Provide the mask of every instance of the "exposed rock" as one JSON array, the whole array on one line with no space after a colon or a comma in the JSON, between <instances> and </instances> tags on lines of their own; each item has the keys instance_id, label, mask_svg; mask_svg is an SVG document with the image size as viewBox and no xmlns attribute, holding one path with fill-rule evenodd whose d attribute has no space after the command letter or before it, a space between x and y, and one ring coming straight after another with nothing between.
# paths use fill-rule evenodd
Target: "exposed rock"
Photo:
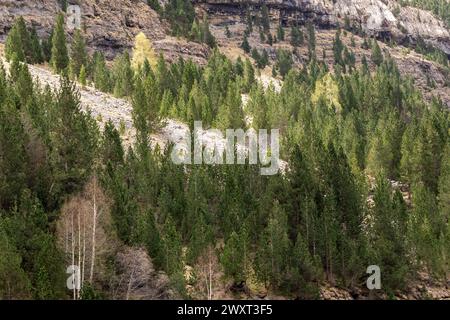
<instances>
[{"instance_id":1,"label":"exposed rock","mask_svg":"<svg viewBox=\"0 0 450 320\"><path fill-rule=\"evenodd\" d=\"M158 14L143 1L139 0L116 0L112 1L102 0L71 0L68 4L78 4L81 9L82 28L85 32L87 43L91 51L102 51L108 59L112 59L116 55L124 50L132 47L135 36L142 31L155 45L156 49L165 53L166 58L170 61L181 56L186 59L191 57L198 63L205 63L209 50L205 45L179 40L167 36L169 28L166 22L160 20ZM0 0L0 41L4 40L14 21L19 15L23 16L29 25L35 26L39 35L44 38L48 37L55 21L55 17L60 10L59 0L38 0L34 1L22 0ZM74 31L66 28L70 39Z\"/></svg>"},{"instance_id":2,"label":"exposed rock","mask_svg":"<svg viewBox=\"0 0 450 320\"><path fill-rule=\"evenodd\" d=\"M225 23L232 21L239 17L243 18L246 13L245 7L249 6L250 11L254 14L260 10L264 2L269 9L271 19L279 21L284 25L294 24L305 24L308 20L323 28L335 28L338 24L343 25L346 17L348 17L353 28L362 30L368 34L383 38L393 38L401 42L414 42L420 37L450 55L450 32L443 22L435 17L429 12L420 9L409 7L401 7L398 1L392 0L381 1L377 0L342 0L338 1L328 0L268 0L264 1L254 0L239 1L225 0L194 0L201 8L218 21Z\"/></svg>"}]
</instances>

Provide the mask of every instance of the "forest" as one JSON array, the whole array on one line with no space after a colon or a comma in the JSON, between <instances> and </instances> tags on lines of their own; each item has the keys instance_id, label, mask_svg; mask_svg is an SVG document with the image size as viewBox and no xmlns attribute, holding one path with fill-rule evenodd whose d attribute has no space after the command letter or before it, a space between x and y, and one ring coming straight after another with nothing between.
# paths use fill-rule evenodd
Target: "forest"
<instances>
[{"instance_id":1,"label":"forest","mask_svg":"<svg viewBox=\"0 0 450 320\"><path fill-rule=\"evenodd\" d=\"M9 64L0 68L0 299L112 299L118 273L115 256L119 247L144 248L156 269L166 272L178 297L193 298L188 286L196 288L196 298L211 299L219 284L212 280L211 273L221 274L220 283L264 289L291 298L318 298L320 285L325 282L344 288L364 287L367 265L379 265L382 273L382 292L392 299L423 271L439 280L448 279L450 250L450 119L448 109L438 98L427 102L410 79L402 77L393 59L381 51L376 40L368 38L365 43L373 52L357 66L351 50L341 43L338 29L333 48L335 63L332 71L316 53L315 26L291 29L291 39L296 46L309 46L309 60L301 69L293 68L289 52L280 52L273 73L284 78L281 90L263 87L256 77L259 69L247 58L232 61L214 48L205 67L181 59L170 64L153 49L150 41L142 34L138 35L132 52L125 51L109 64L100 52L89 55L82 32L77 30L70 44L64 30L64 15L59 15L49 39L39 39L35 30L19 16L6 41L5 57ZM159 130L167 118L178 119L190 125L197 119L209 128L249 128L246 116L251 116L253 128L279 128L281 133L281 156L288 164L286 171L273 176L261 176L258 165L229 166L175 165L170 158L171 146L151 149L148 137ZM78 83L131 101L136 138L132 146L125 150L121 129L108 122L101 126L92 115L81 110ZM61 78L60 88L43 87L31 77L27 64L48 64ZM84 267L81 289L76 294L66 288L66 267L74 264ZM215 46L206 23L192 20L188 24L200 25L196 38ZM248 104L243 108L242 94L248 95ZM174 33L185 29L185 25L176 25ZM191 277L186 276L187 265L193 270Z\"/></svg>"}]
</instances>

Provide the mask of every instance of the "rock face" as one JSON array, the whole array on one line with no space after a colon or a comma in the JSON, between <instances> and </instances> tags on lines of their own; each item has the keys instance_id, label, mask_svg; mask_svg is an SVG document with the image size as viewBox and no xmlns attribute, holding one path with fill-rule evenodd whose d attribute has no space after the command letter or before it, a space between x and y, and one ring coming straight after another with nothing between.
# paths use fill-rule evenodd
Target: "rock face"
<instances>
[{"instance_id":1,"label":"rock face","mask_svg":"<svg viewBox=\"0 0 450 320\"><path fill-rule=\"evenodd\" d=\"M398 0L341 0L337 1L331 0L268 0L264 1L256 0L235 1L231 0L194 0L198 6L205 10L210 16L221 17L224 22L234 16L244 16L247 6L252 13L259 11L263 2L267 5L271 18L278 21L284 25L294 24L305 24L308 20L323 28L336 28L338 24L343 25L347 16L353 28L361 30L370 35L385 39L392 38L400 42L415 42L419 37L443 51L450 56L450 32L443 22L435 17L429 12L411 7L401 7Z\"/></svg>"},{"instance_id":2,"label":"rock face","mask_svg":"<svg viewBox=\"0 0 450 320\"><path fill-rule=\"evenodd\" d=\"M93 51L102 51L108 59L112 59L115 55L133 46L134 37L140 32L144 32L154 43L156 50L163 52L168 60L172 60L181 56L185 58L191 58L198 63L205 63L209 50L205 45L184 41L179 41L167 36L168 30L167 24L159 19L158 14L153 10L142 0L116 0L112 1L102 0L69 0L68 3L79 5L81 10L81 22L89 48ZM17 16L22 15L29 25L36 27L38 34L44 38L48 36L54 24L55 17L61 9L58 0L37 0L33 1L23 0L0 0L0 40L4 40L13 23ZM70 38L74 34L72 30L67 29Z\"/></svg>"}]
</instances>

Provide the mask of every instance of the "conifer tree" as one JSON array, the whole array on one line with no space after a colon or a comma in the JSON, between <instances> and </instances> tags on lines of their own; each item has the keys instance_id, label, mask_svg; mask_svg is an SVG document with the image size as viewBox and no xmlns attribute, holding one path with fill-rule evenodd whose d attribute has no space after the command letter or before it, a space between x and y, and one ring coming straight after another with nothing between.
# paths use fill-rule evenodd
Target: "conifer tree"
<instances>
[{"instance_id":1,"label":"conifer tree","mask_svg":"<svg viewBox=\"0 0 450 320\"><path fill-rule=\"evenodd\" d=\"M96 52L93 57L93 81L96 89L105 92L110 92L111 88L111 83L110 74L108 68L107 68L105 59L102 53Z\"/></svg>"},{"instance_id":2,"label":"conifer tree","mask_svg":"<svg viewBox=\"0 0 450 320\"><path fill-rule=\"evenodd\" d=\"M125 51L124 54L116 58L114 64L113 68L113 72L115 83L113 92L116 97L131 96L133 89L133 83L134 73L131 67L131 63L129 55L127 51Z\"/></svg>"},{"instance_id":3,"label":"conifer tree","mask_svg":"<svg viewBox=\"0 0 450 320\"><path fill-rule=\"evenodd\" d=\"M86 66L88 61L88 57L86 49L86 44L83 36L80 29L76 29L73 42L71 48L70 61L72 69L73 74L77 76L80 75L80 72L83 65Z\"/></svg>"},{"instance_id":4,"label":"conifer tree","mask_svg":"<svg viewBox=\"0 0 450 320\"><path fill-rule=\"evenodd\" d=\"M84 87L87 85L87 80L86 69L84 65L82 65L80 71L80 75L79 73L78 79L81 85Z\"/></svg>"},{"instance_id":5,"label":"conifer tree","mask_svg":"<svg viewBox=\"0 0 450 320\"><path fill-rule=\"evenodd\" d=\"M241 47L244 51L246 53L250 53L251 48L248 41L247 36L244 35L243 42L241 43Z\"/></svg>"},{"instance_id":6,"label":"conifer tree","mask_svg":"<svg viewBox=\"0 0 450 320\"><path fill-rule=\"evenodd\" d=\"M383 56L382 52L378 44L377 40L373 40L372 44L372 48L371 59L372 61L375 65L380 66L384 59Z\"/></svg>"},{"instance_id":7,"label":"conifer tree","mask_svg":"<svg viewBox=\"0 0 450 320\"><path fill-rule=\"evenodd\" d=\"M270 31L270 24L269 11L267 6L265 5L267 4L263 4L261 8L261 21L264 32L266 33Z\"/></svg>"},{"instance_id":8,"label":"conifer tree","mask_svg":"<svg viewBox=\"0 0 450 320\"><path fill-rule=\"evenodd\" d=\"M157 63L157 58L155 52L149 39L142 32L137 35L135 39L135 43L133 49L132 61L131 63L134 70L137 70L143 66L145 60L148 60L152 68L155 68Z\"/></svg>"},{"instance_id":9,"label":"conifer tree","mask_svg":"<svg viewBox=\"0 0 450 320\"><path fill-rule=\"evenodd\" d=\"M312 60L316 58L316 42L315 29L313 24L309 23L307 27L308 31L308 46L309 56L309 60Z\"/></svg>"},{"instance_id":10,"label":"conifer tree","mask_svg":"<svg viewBox=\"0 0 450 320\"><path fill-rule=\"evenodd\" d=\"M5 57L7 61L11 60L14 54L15 54L18 61L26 61L26 56L23 45L21 31L20 33L19 22L21 20L17 20L8 34L6 41L5 48Z\"/></svg>"},{"instance_id":11,"label":"conifer tree","mask_svg":"<svg viewBox=\"0 0 450 320\"><path fill-rule=\"evenodd\" d=\"M283 28L281 24L278 26L277 33L277 37L279 41L284 41L285 35L284 29Z\"/></svg>"},{"instance_id":12,"label":"conifer tree","mask_svg":"<svg viewBox=\"0 0 450 320\"><path fill-rule=\"evenodd\" d=\"M66 43L66 36L64 30L64 16L61 12L57 18L53 36L52 39L51 64L54 70L59 73L68 67L69 62L69 58Z\"/></svg>"},{"instance_id":13,"label":"conifer tree","mask_svg":"<svg viewBox=\"0 0 450 320\"><path fill-rule=\"evenodd\" d=\"M239 283L246 280L244 265L243 244L239 236L235 231L230 236L225 245L221 258L221 263L224 269L225 275L230 278L234 280L235 283Z\"/></svg>"},{"instance_id":14,"label":"conifer tree","mask_svg":"<svg viewBox=\"0 0 450 320\"><path fill-rule=\"evenodd\" d=\"M303 44L304 40L303 32L297 27L299 26L293 26L291 29L291 40L290 42L292 46L297 47Z\"/></svg>"}]
</instances>

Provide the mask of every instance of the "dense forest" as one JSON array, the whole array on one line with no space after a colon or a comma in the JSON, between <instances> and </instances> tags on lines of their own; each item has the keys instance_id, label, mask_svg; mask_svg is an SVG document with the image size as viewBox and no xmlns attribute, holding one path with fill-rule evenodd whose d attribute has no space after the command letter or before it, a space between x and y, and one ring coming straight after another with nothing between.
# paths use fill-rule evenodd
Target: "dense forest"
<instances>
[{"instance_id":1,"label":"dense forest","mask_svg":"<svg viewBox=\"0 0 450 320\"><path fill-rule=\"evenodd\" d=\"M221 273L223 283L260 287L288 297L317 298L323 281L346 288L365 286L367 265L379 265L382 273L382 292L392 297L424 270L436 279L448 279L450 244L450 119L448 109L437 99L427 103L409 79L402 78L394 61L380 50L376 40L367 39L365 45L372 48L372 54L357 65L350 49L343 45L337 31L333 50L335 65L331 71L316 53L314 26L291 28L292 44L309 47L309 61L300 69L292 68L291 52L280 51L272 72L285 78L280 92L270 85L266 90L256 79L257 71L249 59L232 61L215 49L204 67L182 60L169 64L153 50L151 42L142 34L137 36L135 48L118 56L110 66L99 51L90 57L82 32L77 30L70 45L64 31L64 18L61 14L49 39L42 39L19 18L9 33L4 50L10 68L0 67L0 299L70 299L73 293L66 288L66 267L72 264L87 265L81 291L73 297L84 299L112 298L112 279L117 273L113 250L107 251L108 245L145 248L156 269L165 271L180 297L188 297L187 284L198 288L197 297L210 298L216 285L203 280L204 273ZM282 136L281 157L289 163L286 171L273 176L261 176L258 165L212 166L208 165L176 166L170 159L171 148L150 148L148 136L158 131L166 118L174 118L190 124L202 119L204 126L223 129L249 127L245 117L251 115L253 128L279 128ZM132 101L136 139L132 147L124 149L120 130L109 122L100 127L96 119L81 110L77 82ZM45 63L62 76L59 88L42 87L32 78L26 64ZM195 38L215 46L205 22L199 22L187 14L188 21L175 19L174 34L184 33L187 25L198 25ZM85 243L86 233L92 233L92 222L106 240ZM92 258L86 259L76 236L91 248ZM263 68L267 63L264 53L252 52ZM186 277L186 265L192 267L194 276ZM96 211L101 209L103 221L96 222ZM177 15L170 7L171 0L164 15ZM248 94L248 104L243 108L242 94ZM284 30L278 31L277 39L284 37ZM73 249L66 249L68 236Z\"/></svg>"}]
</instances>

